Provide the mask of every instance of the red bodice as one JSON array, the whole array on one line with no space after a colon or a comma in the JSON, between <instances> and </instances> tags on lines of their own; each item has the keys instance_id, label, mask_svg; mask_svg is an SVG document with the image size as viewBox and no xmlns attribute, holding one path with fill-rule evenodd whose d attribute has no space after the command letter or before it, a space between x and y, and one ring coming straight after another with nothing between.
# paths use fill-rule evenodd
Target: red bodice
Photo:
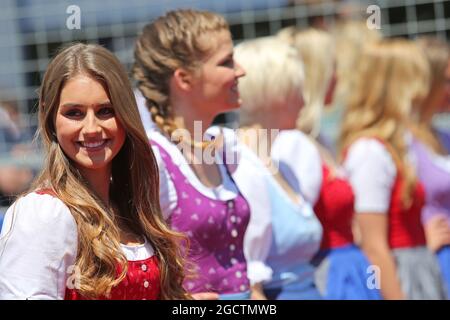
<instances>
[{"instance_id":1,"label":"red bodice","mask_svg":"<svg viewBox=\"0 0 450 320\"><path fill-rule=\"evenodd\" d=\"M409 208L405 208L402 201L402 186L404 180L401 174L397 172L397 176L394 185L389 208L389 243L391 248L406 248L425 245L426 243L425 236L421 220L421 212L425 202L425 191L421 183L417 180L412 197L412 203Z\"/></svg>"},{"instance_id":2,"label":"red bodice","mask_svg":"<svg viewBox=\"0 0 450 320\"><path fill-rule=\"evenodd\" d=\"M160 276L157 257L153 256L147 259L136 261L128 261L128 270L125 278L115 287L111 291L110 297L101 297L100 300L154 300L159 299L160 291ZM66 289L65 300L85 300L75 289Z\"/></svg>"},{"instance_id":3,"label":"red bodice","mask_svg":"<svg viewBox=\"0 0 450 320\"><path fill-rule=\"evenodd\" d=\"M323 178L319 197L314 207L314 211L322 224L323 230L323 235L321 245L321 250L329 249L344 246L353 243L352 226L352 222L354 211L354 195L351 187L347 180L330 174L330 170L327 165L323 163L322 168Z\"/></svg>"}]
</instances>

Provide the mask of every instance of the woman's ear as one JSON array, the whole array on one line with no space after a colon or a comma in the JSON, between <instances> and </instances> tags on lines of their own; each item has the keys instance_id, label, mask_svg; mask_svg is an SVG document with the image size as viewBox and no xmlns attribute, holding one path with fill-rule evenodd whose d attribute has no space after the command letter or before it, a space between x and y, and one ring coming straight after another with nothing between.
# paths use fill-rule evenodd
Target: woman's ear
<instances>
[{"instance_id":1,"label":"woman's ear","mask_svg":"<svg viewBox=\"0 0 450 320\"><path fill-rule=\"evenodd\" d=\"M173 77L173 81L176 86L180 89L184 91L189 91L192 87L193 81L193 77L192 72L182 68L179 68L175 70Z\"/></svg>"}]
</instances>

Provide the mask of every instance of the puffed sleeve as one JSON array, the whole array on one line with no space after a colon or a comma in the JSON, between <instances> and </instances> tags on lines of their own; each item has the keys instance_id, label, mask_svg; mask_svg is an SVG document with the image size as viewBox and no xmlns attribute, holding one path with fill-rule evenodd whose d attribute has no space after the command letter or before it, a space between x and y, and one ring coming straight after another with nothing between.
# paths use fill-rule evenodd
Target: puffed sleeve
<instances>
[{"instance_id":1,"label":"puffed sleeve","mask_svg":"<svg viewBox=\"0 0 450 320\"><path fill-rule=\"evenodd\" d=\"M368 138L361 138L354 143L349 149L343 165L353 189L355 196L355 211L358 213L370 212L371 213L387 213L389 208L392 189L396 178L397 170L394 161L384 145L379 140Z\"/></svg>"},{"instance_id":2,"label":"puffed sleeve","mask_svg":"<svg viewBox=\"0 0 450 320\"><path fill-rule=\"evenodd\" d=\"M295 192L303 195L310 204L315 204L319 197L322 183L322 160L318 148L305 134L298 130L283 130L277 136L273 144L271 152L271 156L275 164L278 165L280 172Z\"/></svg>"},{"instance_id":3,"label":"puffed sleeve","mask_svg":"<svg viewBox=\"0 0 450 320\"><path fill-rule=\"evenodd\" d=\"M238 188L249 204L250 210L250 220L244 238L244 252L247 262L247 275L251 284L260 283L271 280L272 274L272 270L265 262L268 256L272 242L271 213L270 199L266 185L266 175L271 174L253 152L239 141L233 131L229 129L223 129L226 152L227 156L227 165L232 173L232 176Z\"/></svg>"},{"instance_id":4,"label":"puffed sleeve","mask_svg":"<svg viewBox=\"0 0 450 320\"><path fill-rule=\"evenodd\" d=\"M170 216L173 211L176 207L177 203L177 195L175 187L173 182L165 165L158 148L154 146L152 148L158 165L160 178L159 177L160 191L159 189L160 197L160 204L162 213L166 221Z\"/></svg>"},{"instance_id":5,"label":"puffed sleeve","mask_svg":"<svg viewBox=\"0 0 450 320\"><path fill-rule=\"evenodd\" d=\"M68 208L58 199L48 195L42 195L31 193L16 201L7 211L0 237L0 299L64 299L66 283L75 264L77 253L77 228L76 223Z\"/></svg>"}]
</instances>

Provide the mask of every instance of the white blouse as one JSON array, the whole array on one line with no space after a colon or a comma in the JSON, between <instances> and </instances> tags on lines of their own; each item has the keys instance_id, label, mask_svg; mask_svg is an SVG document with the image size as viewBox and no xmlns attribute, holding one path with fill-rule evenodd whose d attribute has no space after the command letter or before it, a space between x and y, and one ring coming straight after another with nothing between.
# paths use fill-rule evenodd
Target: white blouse
<instances>
[{"instance_id":1,"label":"white blouse","mask_svg":"<svg viewBox=\"0 0 450 320\"><path fill-rule=\"evenodd\" d=\"M278 165L281 174L297 194L302 194L308 202L314 205L317 201L319 197L322 183L322 160L318 148L305 134L298 130L284 130L279 133L272 146L271 155L275 165Z\"/></svg>"},{"instance_id":2,"label":"white blouse","mask_svg":"<svg viewBox=\"0 0 450 320\"><path fill-rule=\"evenodd\" d=\"M237 183L241 191L248 201L252 210L249 226L244 239L244 252L248 263L248 274L251 284L269 282L272 278L273 271L266 261L271 249L273 232L272 227L272 217L277 215L272 210L269 181L274 179L270 171L253 151L242 143L236 143L239 162L236 170L233 174L233 178ZM303 196L302 191L309 186L315 186L316 190L308 194L317 198L320 190L322 176L321 159L315 145L301 133L281 131L275 140L276 146L272 145L271 155L277 159L274 164L279 166L280 171L290 184L296 186L296 191ZM286 193L276 181L272 181L283 194ZM305 181L298 177L308 176ZM286 195L288 202L292 200ZM311 159L310 155L317 158ZM230 133L230 129L225 133Z\"/></svg>"},{"instance_id":3,"label":"white blouse","mask_svg":"<svg viewBox=\"0 0 450 320\"><path fill-rule=\"evenodd\" d=\"M240 191L247 201L250 208L250 220L244 238L244 253L247 263L247 275L251 284L260 283L271 280L272 276L272 269L265 262L269 254L272 243L272 216L269 190L268 190L265 176L271 174L254 152L239 141L237 136L233 130L229 129L223 129L223 133L226 141L225 147L227 150L227 155L231 155L237 162L233 164L228 164L230 172Z\"/></svg>"},{"instance_id":4,"label":"white blouse","mask_svg":"<svg viewBox=\"0 0 450 320\"><path fill-rule=\"evenodd\" d=\"M355 211L358 213L377 213L386 214L389 208L392 190L397 173L397 169L391 155L384 145L379 141L373 138L361 138L354 142L350 147L343 165L353 189L355 196Z\"/></svg>"},{"instance_id":5,"label":"white blouse","mask_svg":"<svg viewBox=\"0 0 450 320\"><path fill-rule=\"evenodd\" d=\"M8 210L5 216L4 224L0 236L0 299L64 299L66 288L66 281L73 271L77 254L78 237L76 222L66 205L61 201L53 196L44 194L30 193L16 201ZM124 253L129 261L151 258L155 252L148 241L144 244L137 247L122 245Z\"/></svg>"}]
</instances>

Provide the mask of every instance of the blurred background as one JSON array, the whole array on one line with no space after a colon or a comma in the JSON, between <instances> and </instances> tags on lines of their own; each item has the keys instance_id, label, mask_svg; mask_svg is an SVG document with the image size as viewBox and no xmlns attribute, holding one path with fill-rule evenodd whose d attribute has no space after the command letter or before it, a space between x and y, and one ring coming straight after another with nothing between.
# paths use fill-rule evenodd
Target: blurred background
<instances>
[{"instance_id":1,"label":"blurred background","mask_svg":"<svg viewBox=\"0 0 450 320\"><path fill-rule=\"evenodd\" d=\"M338 21L355 19L366 21L372 15L366 11L370 5L376 5L380 10L380 33L386 37L400 36L413 39L420 35L432 35L448 41L450 37L450 1L432 0L341 1L323 0L139 0L79 0L1 0L0 13L0 217L15 195L24 190L40 168L43 158L38 143L33 143L37 123L35 115L38 87L49 60L61 44L73 41L78 41L101 44L114 52L129 69L133 60L133 50L135 38L145 24L170 9L181 8L205 9L221 13L227 18L236 44L246 39L274 34L282 28L295 25L299 27L313 26L321 29L332 30ZM322 126L323 135L333 141L339 126L340 105L326 110ZM67 9L75 4L80 10L80 28L70 30L65 23L74 12ZM450 129L450 117L441 113L435 120L437 126ZM235 117L231 114L219 117L216 121L231 125Z\"/></svg>"}]
</instances>

